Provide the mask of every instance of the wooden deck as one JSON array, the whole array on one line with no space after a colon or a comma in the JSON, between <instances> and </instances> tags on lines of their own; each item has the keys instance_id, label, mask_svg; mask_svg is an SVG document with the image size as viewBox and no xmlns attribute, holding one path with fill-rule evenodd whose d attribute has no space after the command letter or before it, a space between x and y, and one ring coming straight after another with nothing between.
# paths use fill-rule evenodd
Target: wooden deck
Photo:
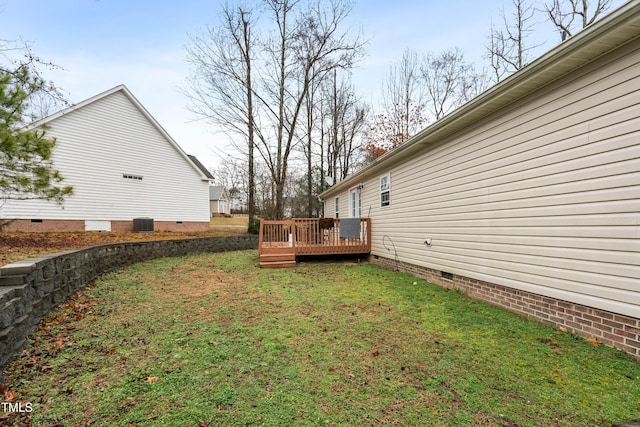
<instances>
[{"instance_id":1,"label":"wooden deck","mask_svg":"<svg viewBox=\"0 0 640 427\"><path fill-rule=\"evenodd\" d=\"M267 220L261 220L260 226L259 243L260 267L282 267L295 266L297 256L309 256L347 254L361 254L370 253L371 247L371 237L370 218L361 218L359 232L353 229L349 237L341 237L340 230L340 219L326 218L299 218L295 219L275 221Z\"/></svg>"}]
</instances>

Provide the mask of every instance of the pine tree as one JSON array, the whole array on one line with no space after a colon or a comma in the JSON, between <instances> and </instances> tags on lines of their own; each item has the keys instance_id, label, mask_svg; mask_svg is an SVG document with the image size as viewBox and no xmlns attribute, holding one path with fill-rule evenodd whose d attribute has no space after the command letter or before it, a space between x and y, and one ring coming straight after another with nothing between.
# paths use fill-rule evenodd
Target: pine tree
<instances>
[{"instance_id":1,"label":"pine tree","mask_svg":"<svg viewBox=\"0 0 640 427\"><path fill-rule=\"evenodd\" d=\"M54 167L51 156L55 145L55 139L46 137L46 127L32 128L25 126L30 95L43 89L45 83L42 79L31 75L27 67L20 67L14 71L0 70L0 207L4 201L11 199L19 200L34 199L52 200L59 204L74 191L71 186L62 186L63 177Z\"/></svg>"}]
</instances>

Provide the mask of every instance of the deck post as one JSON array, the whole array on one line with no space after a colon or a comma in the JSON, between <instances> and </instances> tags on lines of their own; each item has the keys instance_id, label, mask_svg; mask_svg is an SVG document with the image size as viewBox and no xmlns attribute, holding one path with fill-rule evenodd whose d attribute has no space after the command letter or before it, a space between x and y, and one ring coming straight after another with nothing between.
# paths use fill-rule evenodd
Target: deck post
<instances>
[{"instance_id":1,"label":"deck post","mask_svg":"<svg viewBox=\"0 0 640 427\"><path fill-rule=\"evenodd\" d=\"M297 233L295 221L296 220L292 219L289 221L290 225L290 233L292 241L293 254L297 257L297 237L296 235Z\"/></svg>"},{"instance_id":2,"label":"deck post","mask_svg":"<svg viewBox=\"0 0 640 427\"><path fill-rule=\"evenodd\" d=\"M259 235L259 242L258 244L259 254L262 254L263 242L263 233L264 231L263 218L260 218Z\"/></svg>"},{"instance_id":3,"label":"deck post","mask_svg":"<svg viewBox=\"0 0 640 427\"><path fill-rule=\"evenodd\" d=\"M367 253L371 253L371 222L370 218L366 218L365 224L366 226L366 241Z\"/></svg>"}]
</instances>

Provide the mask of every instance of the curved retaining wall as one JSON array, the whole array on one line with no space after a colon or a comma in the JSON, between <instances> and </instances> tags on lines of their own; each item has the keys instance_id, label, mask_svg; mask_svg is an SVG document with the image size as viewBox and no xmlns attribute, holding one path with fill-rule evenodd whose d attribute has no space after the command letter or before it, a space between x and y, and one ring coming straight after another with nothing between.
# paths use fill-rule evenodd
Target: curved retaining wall
<instances>
[{"instance_id":1,"label":"curved retaining wall","mask_svg":"<svg viewBox=\"0 0 640 427\"><path fill-rule=\"evenodd\" d=\"M100 275L124 266L151 259L183 255L201 252L219 252L249 249L256 249L258 245L258 235L243 235L239 236L121 243L96 246L19 261L0 268L0 368L4 367L16 354L26 346L26 337L34 332L39 322L57 305L64 302L72 294L83 289Z\"/></svg>"}]
</instances>

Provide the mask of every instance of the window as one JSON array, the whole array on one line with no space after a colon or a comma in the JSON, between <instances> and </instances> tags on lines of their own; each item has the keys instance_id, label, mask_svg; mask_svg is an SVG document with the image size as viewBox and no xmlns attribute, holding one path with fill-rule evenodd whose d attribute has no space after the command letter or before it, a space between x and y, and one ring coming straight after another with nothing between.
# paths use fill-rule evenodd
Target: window
<instances>
[{"instance_id":1,"label":"window","mask_svg":"<svg viewBox=\"0 0 640 427\"><path fill-rule=\"evenodd\" d=\"M361 200L362 194L361 196L362 185L350 190L350 203L349 205L350 217L357 218L361 217Z\"/></svg>"},{"instance_id":2,"label":"window","mask_svg":"<svg viewBox=\"0 0 640 427\"><path fill-rule=\"evenodd\" d=\"M390 174L386 174L380 178L380 206L385 207L390 205Z\"/></svg>"},{"instance_id":3,"label":"window","mask_svg":"<svg viewBox=\"0 0 640 427\"><path fill-rule=\"evenodd\" d=\"M339 218L339 197L336 197L335 200L335 218Z\"/></svg>"},{"instance_id":4,"label":"window","mask_svg":"<svg viewBox=\"0 0 640 427\"><path fill-rule=\"evenodd\" d=\"M143 176L131 174L124 174L123 172L122 176L124 179L139 180L141 181L143 178Z\"/></svg>"}]
</instances>

